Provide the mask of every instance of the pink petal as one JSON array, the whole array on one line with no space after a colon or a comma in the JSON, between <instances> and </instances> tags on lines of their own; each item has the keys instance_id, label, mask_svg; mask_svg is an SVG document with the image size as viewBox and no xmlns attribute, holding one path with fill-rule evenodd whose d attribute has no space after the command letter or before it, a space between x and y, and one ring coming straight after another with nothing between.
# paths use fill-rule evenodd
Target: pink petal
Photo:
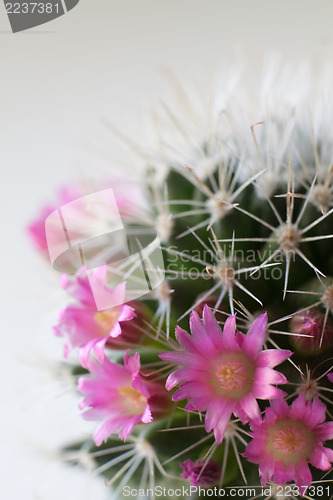
<instances>
[{"instance_id":1,"label":"pink petal","mask_svg":"<svg viewBox=\"0 0 333 500\"><path fill-rule=\"evenodd\" d=\"M135 310L130 306L125 304L125 305L122 306L121 309L118 319L119 322L133 319L136 315Z\"/></svg>"},{"instance_id":2,"label":"pink petal","mask_svg":"<svg viewBox=\"0 0 333 500\"><path fill-rule=\"evenodd\" d=\"M275 386L263 384L254 384L251 390L252 393L255 398L263 400L275 400L280 398L284 398L286 395L286 393L280 389L275 387Z\"/></svg>"},{"instance_id":3,"label":"pink petal","mask_svg":"<svg viewBox=\"0 0 333 500\"><path fill-rule=\"evenodd\" d=\"M321 401L320 401L318 397L315 397L312 403L312 406L307 417L307 425L311 428L312 428L325 421L326 415L326 411L327 409L325 404Z\"/></svg>"},{"instance_id":4,"label":"pink petal","mask_svg":"<svg viewBox=\"0 0 333 500\"><path fill-rule=\"evenodd\" d=\"M148 423L152 421L153 419L149 406L147 405L142 416L141 421L144 423Z\"/></svg>"},{"instance_id":5,"label":"pink petal","mask_svg":"<svg viewBox=\"0 0 333 500\"><path fill-rule=\"evenodd\" d=\"M228 425L229 424L231 415L228 415L228 413L223 413L220 417L218 421L213 430L215 439L217 443L221 443L223 439L227 429Z\"/></svg>"},{"instance_id":6,"label":"pink petal","mask_svg":"<svg viewBox=\"0 0 333 500\"><path fill-rule=\"evenodd\" d=\"M176 328L176 339L178 342L185 350L198 353L199 351L194 341L192 336L187 332L178 326Z\"/></svg>"},{"instance_id":7,"label":"pink petal","mask_svg":"<svg viewBox=\"0 0 333 500\"><path fill-rule=\"evenodd\" d=\"M261 368L257 368L255 372L254 380L254 384L260 384L260 382L264 382L264 384L283 384L287 382L287 380L285 376L281 373L276 371L271 368L265 367Z\"/></svg>"},{"instance_id":8,"label":"pink petal","mask_svg":"<svg viewBox=\"0 0 333 500\"><path fill-rule=\"evenodd\" d=\"M210 331L206 330L198 314L194 310L190 317L190 329L195 343L198 347L202 354L203 350L207 355L212 355L217 351L210 337Z\"/></svg>"},{"instance_id":9,"label":"pink petal","mask_svg":"<svg viewBox=\"0 0 333 500\"><path fill-rule=\"evenodd\" d=\"M130 349L127 349L127 350L124 356L124 365L129 372L133 374L134 373L138 373L141 367L140 358L140 354L137 352L132 356L129 355Z\"/></svg>"},{"instance_id":10,"label":"pink petal","mask_svg":"<svg viewBox=\"0 0 333 500\"><path fill-rule=\"evenodd\" d=\"M100 363L103 363L105 352L105 346L107 339L107 337L104 338L95 343L93 350L94 350L94 353L97 359Z\"/></svg>"},{"instance_id":11,"label":"pink petal","mask_svg":"<svg viewBox=\"0 0 333 500\"><path fill-rule=\"evenodd\" d=\"M209 406L206 413L205 422L205 428L208 433L213 429L215 438L218 443L221 443L229 423L232 414L235 406L235 403L227 400L214 403Z\"/></svg>"},{"instance_id":12,"label":"pink petal","mask_svg":"<svg viewBox=\"0 0 333 500\"><path fill-rule=\"evenodd\" d=\"M250 393L251 394L247 394L242 398L240 399L239 403L242 409L243 409L247 416L248 420L257 420L261 418L261 415L259 407L257 402L254 396Z\"/></svg>"},{"instance_id":13,"label":"pink petal","mask_svg":"<svg viewBox=\"0 0 333 500\"><path fill-rule=\"evenodd\" d=\"M209 333L209 335L214 345L217 350L221 350L223 347L223 338L222 331L216 319L214 314L210 308L205 304L203 311L203 323L206 329Z\"/></svg>"},{"instance_id":14,"label":"pink petal","mask_svg":"<svg viewBox=\"0 0 333 500\"><path fill-rule=\"evenodd\" d=\"M310 486L312 481L312 476L309 468L307 463L305 459L302 459L299 464L298 463L295 467L295 475L294 477L296 485L300 488L303 486Z\"/></svg>"},{"instance_id":15,"label":"pink petal","mask_svg":"<svg viewBox=\"0 0 333 500\"><path fill-rule=\"evenodd\" d=\"M170 390L177 385L177 384L191 381L193 377L192 372L186 368L179 368L170 374L167 379L165 386L167 390Z\"/></svg>"},{"instance_id":16,"label":"pink petal","mask_svg":"<svg viewBox=\"0 0 333 500\"><path fill-rule=\"evenodd\" d=\"M236 340L235 333L236 335L236 316L235 315L228 317L227 320L226 319L223 330L223 341L225 348L225 349L232 350L232 351L239 350L239 346Z\"/></svg>"},{"instance_id":17,"label":"pink petal","mask_svg":"<svg viewBox=\"0 0 333 500\"><path fill-rule=\"evenodd\" d=\"M133 432L134 428L140 421L140 417L136 415L135 416L131 416L126 419L122 424L121 428L119 432L119 438L124 440L125 441L128 436L129 435Z\"/></svg>"},{"instance_id":18,"label":"pink petal","mask_svg":"<svg viewBox=\"0 0 333 500\"><path fill-rule=\"evenodd\" d=\"M193 310L190 316L190 327L191 333L194 339L201 339L206 337L206 332L204 327L198 314L194 311Z\"/></svg>"},{"instance_id":19,"label":"pink petal","mask_svg":"<svg viewBox=\"0 0 333 500\"><path fill-rule=\"evenodd\" d=\"M183 385L173 394L172 399L173 401L177 401L185 399L189 399L196 396L204 395L207 391L207 390L206 386L202 383L201 384L197 381L193 382L189 382Z\"/></svg>"},{"instance_id":20,"label":"pink petal","mask_svg":"<svg viewBox=\"0 0 333 500\"><path fill-rule=\"evenodd\" d=\"M114 289L113 294L116 299L118 304L124 304L125 300L126 286L126 282L122 282ZM101 276L101 280L103 283L106 282L106 275ZM103 270L105 273L107 272L107 266L101 266L106 268L105 272L104 270Z\"/></svg>"},{"instance_id":21,"label":"pink petal","mask_svg":"<svg viewBox=\"0 0 333 500\"><path fill-rule=\"evenodd\" d=\"M182 366L186 365L193 366L195 365L195 360L194 356L190 354L183 351L171 351L167 352L164 352L158 355L162 360L169 362L173 364Z\"/></svg>"},{"instance_id":22,"label":"pink petal","mask_svg":"<svg viewBox=\"0 0 333 500\"><path fill-rule=\"evenodd\" d=\"M289 408L287 403L283 398L280 398L276 399L272 399L270 402L271 408L272 410L279 419L283 419L288 414L289 410Z\"/></svg>"},{"instance_id":23,"label":"pink petal","mask_svg":"<svg viewBox=\"0 0 333 500\"><path fill-rule=\"evenodd\" d=\"M92 340L83 346L82 345L79 349L79 356L82 367L87 368L88 366L90 352L98 340L99 339L94 339Z\"/></svg>"},{"instance_id":24,"label":"pink petal","mask_svg":"<svg viewBox=\"0 0 333 500\"><path fill-rule=\"evenodd\" d=\"M267 349L260 352L256 360L257 366L262 367L268 367L272 368L278 365L284 361L293 354L292 351L279 349Z\"/></svg>"},{"instance_id":25,"label":"pink petal","mask_svg":"<svg viewBox=\"0 0 333 500\"><path fill-rule=\"evenodd\" d=\"M121 335L122 331L121 327L119 323L120 322L116 322L111 330L109 334L111 336L109 337L115 338Z\"/></svg>"},{"instance_id":26,"label":"pink petal","mask_svg":"<svg viewBox=\"0 0 333 500\"><path fill-rule=\"evenodd\" d=\"M271 479L274 473L275 469L274 467L274 463L270 457L269 456L264 458L261 462L259 466L259 471L262 485L266 485Z\"/></svg>"},{"instance_id":27,"label":"pink petal","mask_svg":"<svg viewBox=\"0 0 333 500\"><path fill-rule=\"evenodd\" d=\"M326 454L324 451L323 447L316 446L314 450L310 457L310 463L319 469L323 470L327 470L331 468L331 466L330 462L327 458Z\"/></svg>"},{"instance_id":28,"label":"pink petal","mask_svg":"<svg viewBox=\"0 0 333 500\"><path fill-rule=\"evenodd\" d=\"M245 338L242 345L242 349L252 358L256 358L263 345L265 339L267 324L267 313L261 315L254 321Z\"/></svg>"},{"instance_id":29,"label":"pink petal","mask_svg":"<svg viewBox=\"0 0 333 500\"><path fill-rule=\"evenodd\" d=\"M286 468L283 462L279 462L275 465L274 474L274 482L278 484L284 485L287 482L295 478L295 468L290 462Z\"/></svg>"},{"instance_id":30,"label":"pink petal","mask_svg":"<svg viewBox=\"0 0 333 500\"><path fill-rule=\"evenodd\" d=\"M94 441L97 446L100 446L104 440L106 442L108 438L110 435L118 430L121 424L121 420L119 419L110 419L103 422L97 427L97 428L94 433Z\"/></svg>"},{"instance_id":31,"label":"pink petal","mask_svg":"<svg viewBox=\"0 0 333 500\"><path fill-rule=\"evenodd\" d=\"M333 439L333 422L331 421L319 425L316 430L316 434L321 441L324 441Z\"/></svg>"}]
</instances>

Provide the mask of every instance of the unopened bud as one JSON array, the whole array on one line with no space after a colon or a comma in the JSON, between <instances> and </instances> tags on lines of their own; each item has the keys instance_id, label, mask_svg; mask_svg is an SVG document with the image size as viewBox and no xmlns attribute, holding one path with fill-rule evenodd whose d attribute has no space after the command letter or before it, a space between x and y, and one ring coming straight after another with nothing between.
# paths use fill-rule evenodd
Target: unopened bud
<instances>
[{"instance_id":1,"label":"unopened bud","mask_svg":"<svg viewBox=\"0 0 333 500\"><path fill-rule=\"evenodd\" d=\"M184 478L189 480L193 486L200 486L206 488L213 486L217 483L220 477L221 472L221 468L219 464L211 459L205 466L205 460L193 462L189 459L179 464L182 467L183 471L181 475Z\"/></svg>"},{"instance_id":2,"label":"unopened bud","mask_svg":"<svg viewBox=\"0 0 333 500\"><path fill-rule=\"evenodd\" d=\"M325 314L318 310L305 310L294 315L291 320L289 330L292 335L290 338L293 346L300 354L309 355L314 355L331 347L333 339L333 323L331 318L327 318L326 324L324 329Z\"/></svg>"}]
</instances>

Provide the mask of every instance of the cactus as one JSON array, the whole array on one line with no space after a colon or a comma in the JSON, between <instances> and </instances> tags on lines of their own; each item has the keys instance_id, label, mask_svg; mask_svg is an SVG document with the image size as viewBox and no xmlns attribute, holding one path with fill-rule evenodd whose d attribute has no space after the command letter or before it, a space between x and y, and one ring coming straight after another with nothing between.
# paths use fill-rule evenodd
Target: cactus
<instances>
[{"instance_id":1,"label":"cactus","mask_svg":"<svg viewBox=\"0 0 333 500\"><path fill-rule=\"evenodd\" d=\"M138 184L118 174L98 183L98 189L112 188L127 238L96 240L79 262L69 254L60 262L63 272L61 284L73 301L61 312L53 333L64 338L65 354L75 360L67 368L78 383L84 419L97 421L94 436L61 450L68 461L82 466L82 452L88 455L116 498L197 497L207 493L212 499L238 490L240 498L313 498L333 495L329 474L333 453L325 442L333 437L331 387L333 299L333 193L332 174L333 142L329 125L333 112L333 104L324 93L329 75L317 87L309 80L295 93L303 73L282 68L268 72L255 96L232 75L220 87L212 103L201 103L202 94L193 98L176 82L179 104L163 104L161 115L153 120L160 141L142 154L143 148L116 131L116 135L138 152L138 164L144 164ZM74 213L78 235L89 234L88 225L107 233L110 204L93 210L84 203ZM30 227L30 233L43 256L47 249L44 220L54 210L48 207ZM126 266L124 259L129 246L133 254L142 255L150 290L146 290L135 259ZM76 186L61 192L59 206L90 194ZM157 236L164 268L150 249ZM96 285L100 300L111 300L109 307L97 305ZM49 225L48 245L57 229Z\"/></svg>"}]
</instances>

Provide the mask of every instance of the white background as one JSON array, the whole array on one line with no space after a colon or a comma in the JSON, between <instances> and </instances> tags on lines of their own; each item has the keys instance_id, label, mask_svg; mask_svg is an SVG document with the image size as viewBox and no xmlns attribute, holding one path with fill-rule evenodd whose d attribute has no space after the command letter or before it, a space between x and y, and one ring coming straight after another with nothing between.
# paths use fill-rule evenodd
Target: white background
<instances>
[{"instance_id":1,"label":"white background","mask_svg":"<svg viewBox=\"0 0 333 500\"><path fill-rule=\"evenodd\" d=\"M215 71L223 64L244 58L255 76L259 71L264 57L274 51L292 63L310 59L329 60L333 51L332 21L333 3L329 0L241 0L237 1L213 0L81 0L76 8L62 18L33 30L12 35L2 2L0 6L0 78L1 264L1 331L0 496L7 500L53 500L61 495L65 500L102 499L107 491L101 482L93 483L87 476L61 466L53 454L58 445L89 432L92 428L80 418L76 397L66 381L56 375L56 360L62 357L61 341L52 337L50 330L65 299L59 290L58 275L31 248L24 229L43 203L52 199L56 188L90 170L98 170L112 148L112 142L98 122L103 115L135 128L147 98L152 91L158 96L161 88L160 67L170 67L184 83L191 77Z\"/></svg>"}]
</instances>

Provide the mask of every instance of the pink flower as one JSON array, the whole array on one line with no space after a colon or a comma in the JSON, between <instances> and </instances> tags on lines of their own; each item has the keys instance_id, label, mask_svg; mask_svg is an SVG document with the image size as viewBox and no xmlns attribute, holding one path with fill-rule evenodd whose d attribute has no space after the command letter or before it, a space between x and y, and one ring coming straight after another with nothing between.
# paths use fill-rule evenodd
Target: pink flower
<instances>
[{"instance_id":1,"label":"pink flower","mask_svg":"<svg viewBox=\"0 0 333 500\"><path fill-rule=\"evenodd\" d=\"M45 222L49 215L56 210L74 201L76 202L71 211L72 224L75 223L75 230L71 229L71 238L82 240L89 238L90 234L94 234L94 229L105 220L108 221L108 215L113 203L113 195L110 199L111 206L96 206L95 211L86 205L85 196L91 194L111 188L116 202L116 210L120 215L123 221L130 221L142 217L147 213L149 206L145 199L143 188L138 183L123 176L115 176L112 178L104 181L99 185L89 182L89 188L78 185L60 188L57 193L56 198L53 202L42 207L37 218L31 222L27 229L30 236L36 248L47 257L49 256L45 227ZM62 225L47 228L52 232L49 239L54 242L62 241L64 237ZM71 260L61 263L69 268L72 272L73 268L73 262ZM109 230L106 222L104 225L105 233Z\"/></svg>"},{"instance_id":2,"label":"pink flower","mask_svg":"<svg viewBox=\"0 0 333 500\"><path fill-rule=\"evenodd\" d=\"M261 350L265 337L267 322L267 315L263 314L256 319L246 336L236 331L236 320L234 315L228 318L222 331L211 310L205 305L202 322L197 313L192 312L190 319L191 335L177 326L176 338L184 350L164 353L159 356L164 360L182 366L169 375L166 384L168 391L179 384L181 386L173 395L173 401L189 399L186 410L206 411L205 426L207 433L213 429L216 441L221 443L232 414L236 415L244 423L250 419L260 418L260 411L256 399L273 399L283 397L285 393L272 385L285 383L286 379L284 375L271 369L292 355L291 351L281 350Z\"/></svg>"},{"instance_id":3,"label":"pink flower","mask_svg":"<svg viewBox=\"0 0 333 500\"><path fill-rule=\"evenodd\" d=\"M312 478L308 463L322 470L327 470L331 467L330 463L333 459L333 451L323 446L324 441L333 438L333 422L324 422L325 418L326 407L317 397L311 402L305 400L305 395L301 394L289 407L284 400L271 401L271 407L266 409L264 420L251 423L253 439L247 446L244 455L249 461L259 464L259 470L262 484L266 484L272 477L275 483L282 484L288 481L294 481L299 488L311 485Z\"/></svg>"},{"instance_id":4,"label":"pink flower","mask_svg":"<svg viewBox=\"0 0 333 500\"><path fill-rule=\"evenodd\" d=\"M327 374L327 379L328 377L329 381L333 383L333 372L331 372Z\"/></svg>"},{"instance_id":5,"label":"pink flower","mask_svg":"<svg viewBox=\"0 0 333 500\"><path fill-rule=\"evenodd\" d=\"M35 220L31 222L27 229L32 241L37 249L41 252L48 258L48 247L46 238L45 227L45 221L48 216L55 210L59 207L68 203L83 195L78 188L74 187L69 188L63 188L58 191L57 196L57 203L47 205L41 208L39 215Z\"/></svg>"},{"instance_id":6,"label":"pink flower","mask_svg":"<svg viewBox=\"0 0 333 500\"><path fill-rule=\"evenodd\" d=\"M189 459L179 464L183 469L181 476L184 478L189 480L193 486L200 486L208 488L215 485L219 481L221 473L221 466L216 462L212 460L208 462L202 471L205 461L198 461L194 462Z\"/></svg>"},{"instance_id":7,"label":"pink flower","mask_svg":"<svg viewBox=\"0 0 333 500\"><path fill-rule=\"evenodd\" d=\"M125 296L125 292L126 282L119 284L113 291L109 288L102 284L106 282L107 266L102 266L95 271L96 279L100 280L101 286L105 288L105 292L108 297L113 296L115 301L121 305L117 306L101 311L97 310L94 298L91 290L89 280L83 267L76 276L74 281L69 280L67 275L63 275L61 281L62 286L70 295L76 299L77 303L69 306L60 313L59 324L52 330L56 336L64 336L66 340L64 350L65 357L67 357L71 349L78 347L79 351L80 360L83 367L87 367L88 360L90 352L92 348L97 359L102 362L104 358L104 352L105 346L109 339L117 338L122 332L123 322L131 320L135 317L135 312L133 308L126 304L122 304Z\"/></svg>"},{"instance_id":8,"label":"pink flower","mask_svg":"<svg viewBox=\"0 0 333 500\"><path fill-rule=\"evenodd\" d=\"M93 376L83 376L79 378L78 389L85 395L80 402L80 409L90 408L82 416L87 420L102 420L94 435L94 440L97 446L107 439L111 434L119 431L119 437L125 440L137 424L151 422L155 414L154 409L156 405L155 398L159 403L165 392L163 385L150 381L140 373L140 356L138 352L129 357L129 349L124 356L124 365L113 363L106 356L101 364L89 359L88 367Z\"/></svg>"}]
</instances>

